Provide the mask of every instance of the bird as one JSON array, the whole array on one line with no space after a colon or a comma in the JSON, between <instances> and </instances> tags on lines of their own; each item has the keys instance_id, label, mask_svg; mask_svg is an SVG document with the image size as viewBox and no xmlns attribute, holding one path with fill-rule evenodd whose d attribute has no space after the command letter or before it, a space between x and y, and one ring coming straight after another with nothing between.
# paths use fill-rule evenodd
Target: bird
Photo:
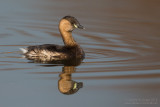
<instances>
[{"instance_id":1,"label":"bird","mask_svg":"<svg viewBox=\"0 0 160 107\"><path fill-rule=\"evenodd\" d=\"M62 47L62 45L48 44L44 44L40 45L30 46L26 48L20 48L20 49L23 53L23 55L27 58L32 60L37 59L39 59L43 61L47 61L52 60L52 61L63 60L77 59L83 59L85 58L85 54L83 50L80 46L74 39L72 35L73 30L77 28L80 29L85 29L79 22L75 17L71 16L66 16L62 18L59 23L59 30L63 40L64 44Z\"/></svg>"}]
</instances>

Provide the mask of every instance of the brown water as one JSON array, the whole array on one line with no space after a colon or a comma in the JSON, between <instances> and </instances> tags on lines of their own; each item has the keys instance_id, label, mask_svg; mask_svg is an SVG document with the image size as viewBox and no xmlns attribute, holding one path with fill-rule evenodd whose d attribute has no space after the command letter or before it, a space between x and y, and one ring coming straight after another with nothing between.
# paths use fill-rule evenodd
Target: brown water
<instances>
[{"instance_id":1,"label":"brown water","mask_svg":"<svg viewBox=\"0 0 160 107\"><path fill-rule=\"evenodd\" d=\"M160 107L160 30L160 16L159 12L160 8L160 0L121 0L117 1L109 0L80 1L68 0L0 0L0 107L64 107L62 106L71 107ZM34 63L22 57L19 48L22 47L27 47L28 45L51 44L63 44L58 29L58 22L64 15L70 15L75 16L86 29L74 31L74 37L84 50L86 54L85 60L78 66L66 66L54 64L48 64ZM83 83L83 87L71 95L65 95L58 91L58 87L65 78L69 78L69 82L75 82Z\"/></svg>"}]
</instances>

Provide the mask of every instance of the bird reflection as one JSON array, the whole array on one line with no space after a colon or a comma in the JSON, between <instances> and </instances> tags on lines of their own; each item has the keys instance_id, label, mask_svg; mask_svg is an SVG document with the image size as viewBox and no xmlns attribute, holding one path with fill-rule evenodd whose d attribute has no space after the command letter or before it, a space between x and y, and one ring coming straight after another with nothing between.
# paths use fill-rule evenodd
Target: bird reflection
<instances>
[{"instance_id":1,"label":"bird reflection","mask_svg":"<svg viewBox=\"0 0 160 107\"><path fill-rule=\"evenodd\" d=\"M83 83L81 82L77 82L73 80L72 79L72 73L76 72L75 71L75 66L64 66L61 74L60 75L60 80L58 82L58 88L61 93L69 95L72 94L76 93L79 89L83 87Z\"/></svg>"},{"instance_id":2,"label":"bird reflection","mask_svg":"<svg viewBox=\"0 0 160 107\"><path fill-rule=\"evenodd\" d=\"M28 60L29 60L33 63L45 63L45 65L40 65L45 67L52 66L63 66L62 69L62 71L59 76L60 78L58 82L58 88L61 93L67 95L76 94L74 93L78 92L79 89L83 87L83 83L81 82L79 82L72 80L72 73L75 73L76 71L76 66L79 66L81 64L82 60L83 59L79 59L75 58L77 59L62 60L58 61L52 60L46 60L45 58L45 60L42 58L36 58L32 59L28 58ZM47 65L48 64L50 65Z\"/></svg>"}]
</instances>

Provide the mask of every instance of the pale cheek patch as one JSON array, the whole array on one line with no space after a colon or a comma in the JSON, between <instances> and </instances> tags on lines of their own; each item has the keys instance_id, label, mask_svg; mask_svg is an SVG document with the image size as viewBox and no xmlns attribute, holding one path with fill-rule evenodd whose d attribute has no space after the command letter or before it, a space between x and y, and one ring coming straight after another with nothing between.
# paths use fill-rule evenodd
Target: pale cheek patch
<instances>
[{"instance_id":1,"label":"pale cheek patch","mask_svg":"<svg viewBox=\"0 0 160 107\"><path fill-rule=\"evenodd\" d=\"M74 26L75 28L79 28L78 27L75 23Z\"/></svg>"}]
</instances>

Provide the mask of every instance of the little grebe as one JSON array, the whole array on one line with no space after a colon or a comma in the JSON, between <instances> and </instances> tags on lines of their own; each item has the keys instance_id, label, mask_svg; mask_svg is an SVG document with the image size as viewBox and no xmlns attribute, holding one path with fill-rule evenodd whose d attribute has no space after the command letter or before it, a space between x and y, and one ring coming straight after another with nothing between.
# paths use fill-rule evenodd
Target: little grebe
<instances>
[{"instance_id":1,"label":"little grebe","mask_svg":"<svg viewBox=\"0 0 160 107\"><path fill-rule=\"evenodd\" d=\"M83 50L76 42L72 36L72 31L76 28L83 29L85 28L81 25L80 24L77 19L71 16L64 16L60 21L59 26L59 30L61 34L63 41L65 45L63 46L61 46L53 44L46 44L42 45L30 46L26 48L20 48L23 52L23 53L27 58L32 59L39 57L42 57L47 59L56 60L64 60L68 59L77 58L83 59L85 55L84 51Z\"/></svg>"}]
</instances>

